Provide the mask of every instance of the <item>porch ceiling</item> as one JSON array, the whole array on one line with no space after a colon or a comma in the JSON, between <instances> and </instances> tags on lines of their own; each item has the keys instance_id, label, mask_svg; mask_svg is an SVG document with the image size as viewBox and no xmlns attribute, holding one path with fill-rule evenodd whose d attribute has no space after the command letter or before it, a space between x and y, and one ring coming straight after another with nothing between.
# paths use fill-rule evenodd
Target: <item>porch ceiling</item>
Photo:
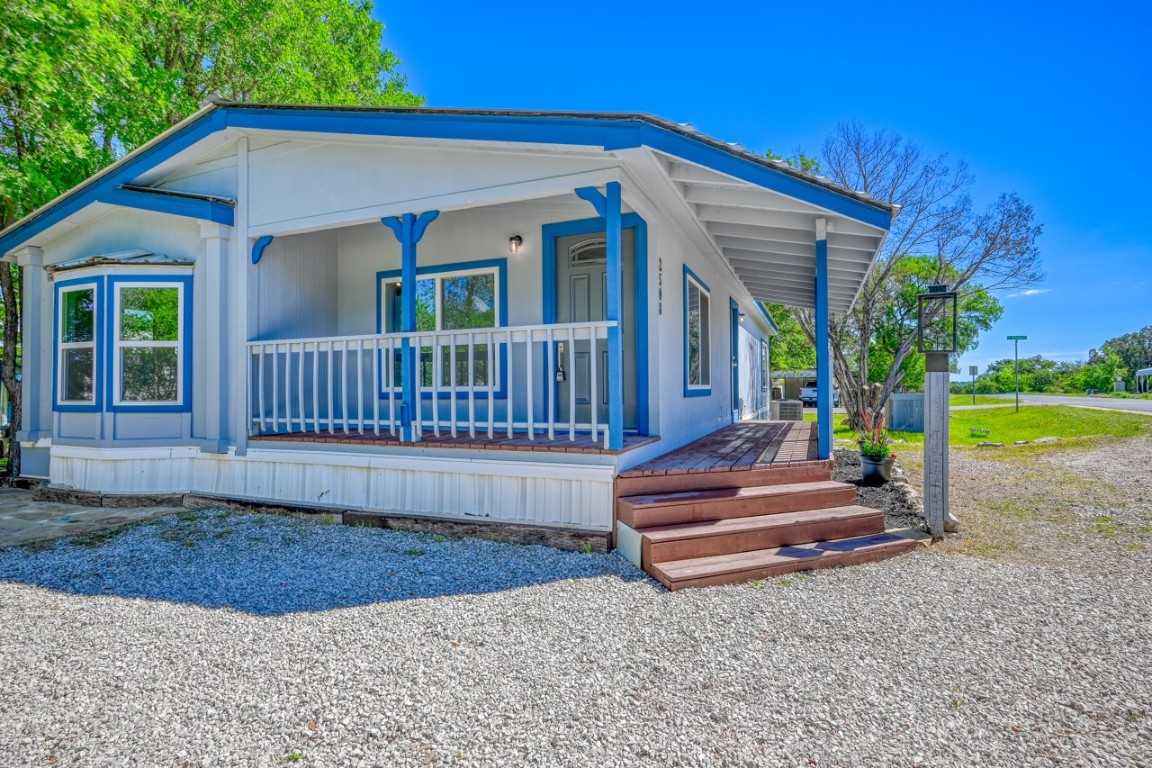
<instances>
[{"instance_id":1,"label":"porch ceiling","mask_svg":"<svg viewBox=\"0 0 1152 768\"><path fill-rule=\"evenodd\" d=\"M756 300L808 308L815 307L816 253L816 219L827 221L830 309L836 313L849 310L886 235L884 230L721 173L662 154L659 161L667 176L713 246Z\"/></svg>"}]
</instances>

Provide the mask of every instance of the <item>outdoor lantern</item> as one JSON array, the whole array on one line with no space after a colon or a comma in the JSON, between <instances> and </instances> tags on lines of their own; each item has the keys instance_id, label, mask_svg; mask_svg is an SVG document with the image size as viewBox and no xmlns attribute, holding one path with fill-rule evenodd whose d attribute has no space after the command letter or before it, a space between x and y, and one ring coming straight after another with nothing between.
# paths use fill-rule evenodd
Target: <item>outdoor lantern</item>
<instances>
[{"instance_id":1,"label":"outdoor lantern","mask_svg":"<svg viewBox=\"0 0 1152 768\"><path fill-rule=\"evenodd\" d=\"M948 290L948 285L939 284L929 286L928 293L918 294L918 350L926 356L926 371L946 372L949 370L949 356L958 352L958 309L957 292Z\"/></svg>"},{"instance_id":2,"label":"outdoor lantern","mask_svg":"<svg viewBox=\"0 0 1152 768\"><path fill-rule=\"evenodd\" d=\"M519 235L513 235L509 240L509 249L510 253L515 254L519 252L523 244L523 238Z\"/></svg>"}]
</instances>

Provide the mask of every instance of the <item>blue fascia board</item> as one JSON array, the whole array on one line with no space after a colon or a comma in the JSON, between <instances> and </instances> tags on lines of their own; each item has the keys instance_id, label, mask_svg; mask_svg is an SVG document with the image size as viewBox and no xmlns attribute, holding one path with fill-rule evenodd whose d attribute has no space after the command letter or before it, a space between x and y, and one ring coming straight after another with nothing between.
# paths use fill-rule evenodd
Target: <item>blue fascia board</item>
<instances>
[{"instance_id":1,"label":"blue fascia board","mask_svg":"<svg viewBox=\"0 0 1152 768\"><path fill-rule=\"evenodd\" d=\"M757 301L754 300L754 304L759 312L768 324L774 334L779 334L779 328L768 312L763 302Z\"/></svg>"},{"instance_id":2,"label":"blue fascia board","mask_svg":"<svg viewBox=\"0 0 1152 768\"><path fill-rule=\"evenodd\" d=\"M192 198L173 195L158 194L118 188L102 192L97 198L97 202L196 219L204 220L228 226L234 226L235 212L233 206L217 201Z\"/></svg>"}]
</instances>

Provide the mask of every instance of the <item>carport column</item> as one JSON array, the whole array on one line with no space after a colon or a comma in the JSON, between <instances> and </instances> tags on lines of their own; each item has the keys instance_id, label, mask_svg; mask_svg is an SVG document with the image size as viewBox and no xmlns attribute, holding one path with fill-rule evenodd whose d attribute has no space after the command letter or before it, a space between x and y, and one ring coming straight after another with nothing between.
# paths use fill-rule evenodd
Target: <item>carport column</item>
<instances>
[{"instance_id":1,"label":"carport column","mask_svg":"<svg viewBox=\"0 0 1152 768\"><path fill-rule=\"evenodd\" d=\"M438 217L440 211L432 210L420 214L406 213L401 217L386 217L380 221L392 230L402 247L401 293L401 332L410 333L417 331L416 285L417 279L417 245L422 238L427 226ZM413 426L413 417L419 405L416 394L417 359L415 350L410 340L406 337L402 343L402 382L404 406L402 410L402 420L404 439L409 442L414 442L419 438Z\"/></svg>"},{"instance_id":2,"label":"carport column","mask_svg":"<svg viewBox=\"0 0 1152 768\"><path fill-rule=\"evenodd\" d=\"M826 219L817 219L815 247L816 257L815 304L815 346L817 358L817 423L819 459L831 458L833 426L833 389L829 326L829 273Z\"/></svg>"},{"instance_id":3,"label":"carport column","mask_svg":"<svg viewBox=\"0 0 1152 768\"><path fill-rule=\"evenodd\" d=\"M622 215L621 185L618 181L607 182L604 194L591 187L575 189L575 194L590 203L605 221L607 261L606 268L606 298L605 319L615 323L608 331L608 446L609 450L621 450L623 446L624 396L622 330L620 326L622 314Z\"/></svg>"}]
</instances>

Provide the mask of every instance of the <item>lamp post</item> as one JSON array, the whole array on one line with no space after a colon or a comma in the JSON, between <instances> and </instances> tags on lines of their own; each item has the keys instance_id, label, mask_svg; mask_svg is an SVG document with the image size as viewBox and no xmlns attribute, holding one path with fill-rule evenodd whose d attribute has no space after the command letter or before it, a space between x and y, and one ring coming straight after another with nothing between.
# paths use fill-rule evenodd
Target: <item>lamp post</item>
<instances>
[{"instance_id":1,"label":"lamp post","mask_svg":"<svg viewBox=\"0 0 1152 768\"><path fill-rule=\"evenodd\" d=\"M1018 414L1019 411L1019 396L1020 392L1019 383L1019 342L1027 339L1027 335L1009 335L1006 340L1014 341L1015 353L1014 352L1015 366L1015 409Z\"/></svg>"},{"instance_id":2,"label":"lamp post","mask_svg":"<svg viewBox=\"0 0 1152 768\"><path fill-rule=\"evenodd\" d=\"M926 367L925 384L925 445L924 449L925 513L933 541L941 541L945 530L958 530L957 522L949 513L948 455L949 447L949 384L950 356L958 351L958 309L957 292L949 291L947 285L931 285L927 292L918 295L918 348L925 356Z\"/></svg>"}]
</instances>

